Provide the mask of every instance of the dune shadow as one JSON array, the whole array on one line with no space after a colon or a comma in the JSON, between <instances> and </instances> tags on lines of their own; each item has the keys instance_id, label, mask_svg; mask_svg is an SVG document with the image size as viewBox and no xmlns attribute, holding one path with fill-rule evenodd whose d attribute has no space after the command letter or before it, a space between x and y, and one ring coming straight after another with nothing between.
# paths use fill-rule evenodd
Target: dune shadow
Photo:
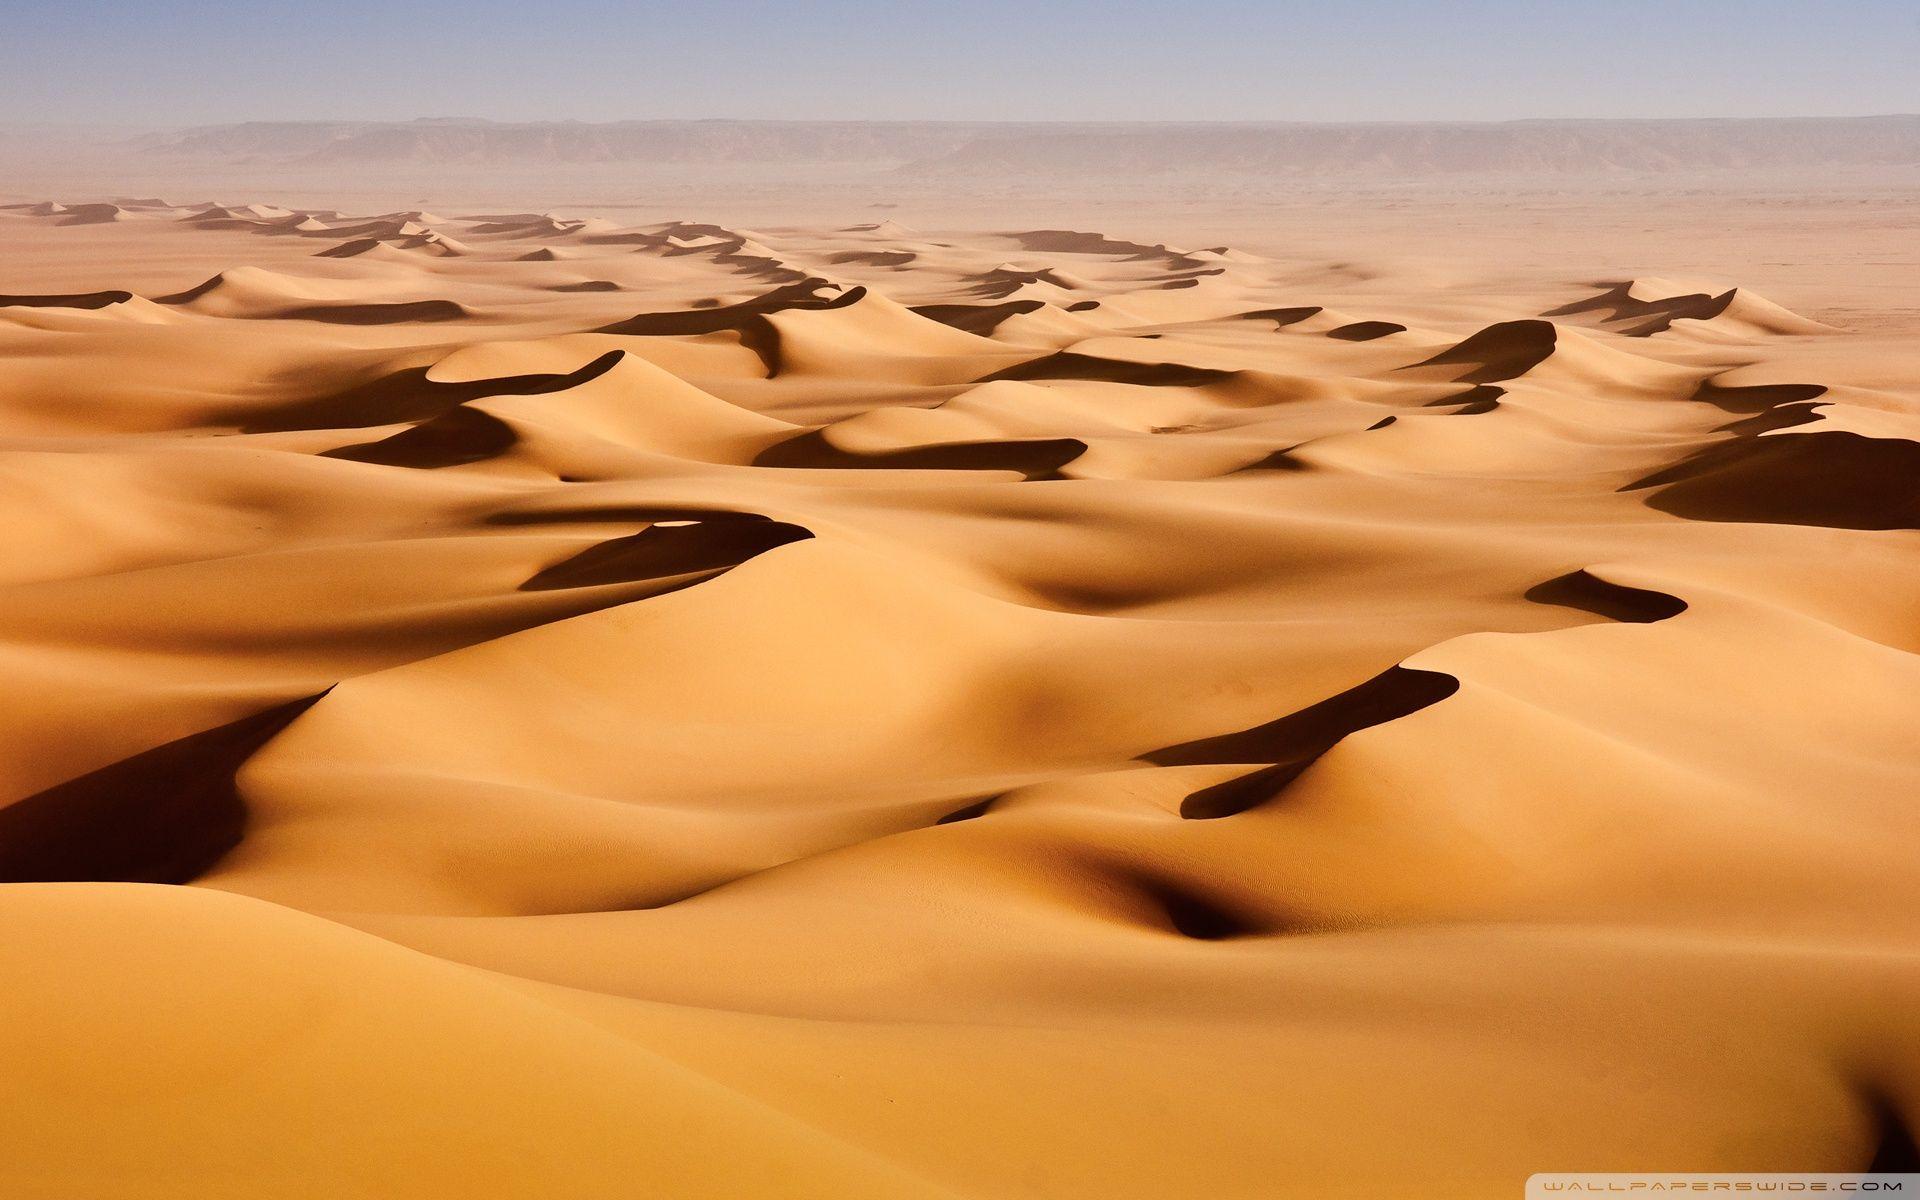
<instances>
[{"instance_id":1,"label":"dune shadow","mask_svg":"<svg viewBox=\"0 0 1920 1200\"><path fill-rule=\"evenodd\" d=\"M1352 342L1363 342L1375 340L1405 331L1407 327L1401 324L1383 321L1363 321L1348 324L1329 331L1324 335L1333 339Z\"/></svg>"},{"instance_id":2,"label":"dune shadow","mask_svg":"<svg viewBox=\"0 0 1920 1200\"><path fill-rule=\"evenodd\" d=\"M981 383L1005 380L1029 381L1076 381L1122 383L1144 386L1197 387L1236 379L1237 372L1172 363L1144 363L1104 358L1067 351L1059 351L990 373L976 381Z\"/></svg>"},{"instance_id":3,"label":"dune shadow","mask_svg":"<svg viewBox=\"0 0 1920 1200\"><path fill-rule=\"evenodd\" d=\"M697 336L730 330L738 334L743 345L761 359L769 378L781 373L779 333L765 317L785 311L822 311L849 307L865 297L867 289L857 286L831 296L821 297L820 291L837 286L824 279L806 277L741 303L637 315L601 328L596 332L633 336Z\"/></svg>"},{"instance_id":4,"label":"dune shadow","mask_svg":"<svg viewBox=\"0 0 1920 1200\"><path fill-rule=\"evenodd\" d=\"M1430 408L1458 406L1454 412L1446 415L1479 415L1493 411L1500 406L1500 398L1507 394L1505 389L1493 384L1480 384L1469 388L1464 392L1428 401L1424 406Z\"/></svg>"},{"instance_id":5,"label":"dune shadow","mask_svg":"<svg viewBox=\"0 0 1920 1200\"><path fill-rule=\"evenodd\" d=\"M1875 438L1844 431L1737 437L1710 445L1678 463L1630 483L1620 491L1660 488L1645 501L1652 508L1692 520L1801 525L1864 530L1920 529L1920 443L1900 438Z\"/></svg>"},{"instance_id":6,"label":"dune shadow","mask_svg":"<svg viewBox=\"0 0 1920 1200\"><path fill-rule=\"evenodd\" d=\"M125 219L128 215L121 206L111 203L87 203L65 206L63 217L58 223L63 226L86 225L108 223Z\"/></svg>"},{"instance_id":7,"label":"dune shadow","mask_svg":"<svg viewBox=\"0 0 1920 1200\"><path fill-rule=\"evenodd\" d=\"M1164 920L1166 928L1184 938L1201 941L1221 941L1276 932L1269 921L1189 885L1143 871L1135 870L1124 873L1118 883L1141 897L1150 911L1157 911Z\"/></svg>"},{"instance_id":8,"label":"dune shadow","mask_svg":"<svg viewBox=\"0 0 1920 1200\"><path fill-rule=\"evenodd\" d=\"M1299 472L1312 469L1310 464L1294 455L1293 451L1300 447L1296 445L1290 447L1278 448L1259 459L1238 468L1229 474L1238 474L1244 472L1275 471Z\"/></svg>"},{"instance_id":9,"label":"dune shadow","mask_svg":"<svg viewBox=\"0 0 1920 1200\"><path fill-rule=\"evenodd\" d=\"M1701 382L1690 398L1740 417L1717 428L1734 436L1700 448L1686 457L1621 487L1621 492L1657 489L1644 502L1656 510L1693 520L1799 525L1866 530L1920 529L1920 442L1898 437L1873 438L1843 430L1819 431L1818 400L1828 389L1819 384L1773 384L1720 387L1711 376ZM1779 432L1814 424L1813 432Z\"/></svg>"},{"instance_id":10,"label":"dune shadow","mask_svg":"<svg viewBox=\"0 0 1920 1200\"><path fill-rule=\"evenodd\" d=\"M710 578L777 547L813 537L811 531L796 525L763 519L755 521L696 521L686 524L655 524L633 535L607 540L541 570L520 585L520 591L543 591L640 582L650 580L672 581L684 576L700 576L670 585L668 591Z\"/></svg>"},{"instance_id":11,"label":"dune shadow","mask_svg":"<svg viewBox=\"0 0 1920 1200\"><path fill-rule=\"evenodd\" d=\"M640 314L600 328L601 333L640 336L695 336L730 330L737 331L761 317L783 311L820 311L850 306L866 296L866 288L855 287L831 296L818 295L822 290L838 286L824 279L811 278L777 288L753 299L725 306Z\"/></svg>"},{"instance_id":12,"label":"dune shadow","mask_svg":"<svg viewBox=\"0 0 1920 1200\"><path fill-rule=\"evenodd\" d=\"M1742 415L1759 414L1783 405L1812 401L1825 394L1828 389L1820 384L1769 384L1749 386L1721 386L1709 378L1701 381L1691 399L1713 405L1731 414Z\"/></svg>"},{"instance_id":13,"label":"dune shadow","mask_svg":"<svg viewBox=\"0 0 1920 1200\"><path fill-rule=\"evenodd\" d=\"M327 304L305 306L279 310L271 314L274 320L302 320L344 325L367 326L412 323L432 323L463 319L471 315L462 305L450 300L425 300L421 301L333 305Z\"/></svg>"},{"instance_id":14,"label":"dune shadow","mask_svg":"<svg viewBox=\"0 0 1920 1200\"><path fill-rule=\"evenodd\" d=\"M1002 299L1030 285L1045 285L1068 291L1077 290L1071 282L1058 276L1048 269L1029 271L1002 267L979 273L968 277L971 294L990 299Z\"/></svg>"},{"instance_id":15,"label":"dune shadow","mask_svg":"<svg viewBox=\"0 0 1920 1200\"><path fill-rule=\"evenodd\" d=\"M1089 447L1082 440L1065 438L948 443L872 453L857 453L834 447L820 430L813 430L767 448L755 457L751 465L757 467L797 469L855 469L1019 472L1027 481L1060 478L1059 470L1085 453Z\"/></svg>"},{"instance_id":16,"label":"dune shadow","mask_svg":"<svg viewBox=\"0 0 1920 1200\"><path fill-rule=\"evenodd\" d=\"M185 884L202 875L241 841L248 814L235 782L236 773L249 758L321 697L315 695L175 740L22 799L0 809L0 882L127 882Z\"/></svg>"},{"instance_id":17,"label":"dune shadow","mask_svg":"<svg viewBox=\"0 0 1920 1200\"><path fill-rule=\"evenodd\" d=\"M994 795L968 804L942 815L935 821L935 825L947 825L960 823L976 819L988 813L994 804L1001 797Z\"/></svg>"},{"instance_id":18,"label":"dune shadow","mask_svg":"<svg viewBox=\"0 0 1920 1200\"><path fill-rule=\"evenodd\" d=\"M991 336L1000 324L1011 317L1035 311L1043 307L1045 302L1035 299L1026 299L994 304L939 304L915 306L911 310L916 314L944 325L981 336Z\"/></svg>"},{"instance_id":19,"label":"dune shadow","mask_svg":"<svg viewBox=\"0 0 1920 1200\"><path fill-rule=\"evenodd\" d=\"M1163 766L1210 764L1268 763L1262 770L1193 792L1181 803L1181 816L1190 819L1213 819L1237 814L1270 800L1349 734L1411 715L1456 693L1460 681L1447 674L1395 666L1355 687L1286 716L1249 729L1163 748L1140 756L1144 761Z\"/></svg>"},{"instance_id":20,"label":"dune shadow","mask_svg":"<svg viewBox=\"0 0 1920 1200\"><path fill-rule=\"evenodd\" d=\"M0 294L0 308L11 307L56 308L96 310L133 300L132 292L120 290L107 290L87 293L23 295L13 294Z\"/></svg>"},{"instance_id":21,"label":"dune shadow","mask_svg":"<svg viewBox=\"0 0 1920 1200\"><path fill-rule=\"evenodd\" d=\"M1458 365L1472 368L1458 377L1459 382L1489 384L1517 378L1553 355L1557 341L1557 329L1550 320L1526 319L1498 323L1484 328L1447 350L1412 365L1408 369L1431 366Z\"/></svg>"},{"instance_id":22,"label":"dune shadow","mask_svg":"<svg viewBox=\"0 0 1920 1200\"><path fill-rule=\"evenodd\" d=\"M549 524L596 524L621 523L700 522L714 524L725 522L764 522L771 519L759 513L678 505L614 504L610 505L576 506L495 512L483 518L483 524L499 526L527 526Z\"/></svg>"},{"instance_id":23,"label":"dune shadow","mask_svg":"<svg viewBox=\"0 0 1920 1200\"><path fill-rule=\"evenodd\" d=\"M373 427L436 418L475 398L548 394L583 385L611 371L626 354L623 350L612 350L572 372L531 374L452 382L437 382L428 377L430 368L420 367L394 372L336 392L303 400L263 413L251 409L217 414L213 419L239 422L244 433Z\"/></svg>"},{"instance_id":24,"label":"dune shadow","mask_svg":"<svg viewBox=\"0 0 1920 1200\"><path fill-rule=\"evenodd\" d=\"M510 426L492 415L461 405L444 414L383 439L324 451L322 457L380 465L420 469L436 469L469 464L499 456L514 445L518 438Z\"/></svg>"},{"instance_id":25,"label":"dune shadow","mask_svg":"<svg viewBox=\"0 0 1920 1200\"><path fill-rule=\"evenodd\" d=\"M1249 320L1273 320L1276 324L1276 329L1283 328L1302 322L1325 310L1321 306L1313 305L1255 310L1237 314L1236 319Z\"/></svg>"},{"instance_id":26,"label":"dune shadow","mask_svg":"<svg viewBox=\"0 0 1920 1200\"><path fill-rule=\"evenodd\" d=\"M362 238L341 243L315 252L315 257L328 258L349 258L372 252L388 243L376 238Z\"/></svg>"},{"instance_id":27,"label":"dune shadow","mask_svg":"<svg viewBox=\"0 0 1920 1200\"><path fill-rule=\"evenodd\" d=\"M1163 244L1147 244L1110 238L1100 233L1066 230L1033 230L1010 234L1024 250L1031 252L1093 255L1118 258L1128 261L1156 261L1177 269L1190 269L1206 266L1205 261L1171 249Z\"/></svg>"},{"instance_id":28,"label":"dune shadow","mask_svg":"<svg viewBox=\"0 0 1920 1200\"><path fill-rule=\"evenodd\" d=\"M1721 294L1692 293L1643 301L1631 295L1633 280L1599 285L1605 289L1598 295L1564 305L1541 314L1548 317L1599 311L1607 313L1603 320L1607 322L1638 321L1633 327L1620 330L1625 336L1645 337L1668 330L1676 319L1707 320L1720 315L1729 308L1738 290L1730 289Z\"/></svg>"},{"instance_id":29,"label":"dune shadow","mask_svg":"<svg viewBox=\"0 0 1920 1200\"><path fill-rule=\"evenodd\" d=\"M1689 606L1683 599L1664 592L1616 584L1600 578L1582 568L1536 584L1524 593L1524 598L1534 603L1575 609L1624 623L1651 623L1671 618L1685 612Z\"/></svg>"},{"instance_id":30,"label":"dune shadow","mask_svg":"<svg viewBox=\"0 0 1920 1200\"><path fill-rule=\"evenodd\" d=\"M1868 1173L1920 1173L1920 1147L1896 1105L1884 1097L1875 1096L1871 1105L1874 1114L1877 1135L1874 1156L1864 1170Z\"/></svg>"},{"instance_id":31,"label":"dune shadow","mask_svg":"<svg viewBox=\"0 0 1920 1200\"><path fill-rule=\"evenodd\" d=\"M905 267L917 260L918 255L909 251L850 251L833 254L829 260L830 265L864 265L891 268Z\"/></svg>"},{"instance_id":32,"label":"dune shadow","mask_svg":"<svg viewBox=\"0 0 1920 1200\"><path fill-rule=\"evenodd\" d=\"M1816 423L1822 419L1818 410L1821 406L1812 400L1775 405L1756 414L1715 427L1715 432L1726 432L1745 437Z\"/></svg>"},{"instance_id":33,"label":"dune shadow","mask_svg":"<svg viewBox=\"0 0 1920 1200\"><path fill-rule=\"evenodd\" d=\"M216 274L196 285L180 292L154 297L154 303L161 305L172 306L184 305L211 293L226 283L224 274Z\"/></svg>"}]
</instances>

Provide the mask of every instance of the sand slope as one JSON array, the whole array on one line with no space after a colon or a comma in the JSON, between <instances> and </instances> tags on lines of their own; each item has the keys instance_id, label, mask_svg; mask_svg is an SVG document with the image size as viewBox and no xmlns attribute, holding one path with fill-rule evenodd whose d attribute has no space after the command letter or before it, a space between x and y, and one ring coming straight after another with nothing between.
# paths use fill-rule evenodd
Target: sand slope
<instances>
[{"instance_id":1,"label":"sand slope","mask_svg":"<svg viewBox=\"0 0 1920 1200\"><path fill-rule=\"evenodd\" d=\"M125 201L0 210L0 247L128 279L0 294L0 920L0 1073L23 1102L0 1136L0 1194L32 1196L1027 1197L1515 1196L1534 1170L1910 1167L1920 1115L1920 623L1920 357L1909 342L1813 322L1731 280L1555 274L1495 281L1380 263L1309 264L1082 230L924 231L891 221L762 230L515 213L374 213Z\"/></svg>"}]
</instances>

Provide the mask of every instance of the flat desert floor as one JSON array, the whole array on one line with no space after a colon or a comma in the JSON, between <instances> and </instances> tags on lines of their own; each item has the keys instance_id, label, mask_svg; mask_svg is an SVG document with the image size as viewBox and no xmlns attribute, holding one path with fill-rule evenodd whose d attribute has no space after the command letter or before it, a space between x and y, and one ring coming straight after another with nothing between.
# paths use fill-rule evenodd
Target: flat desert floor
<instances>
[{"instance_id":1,"label":"flat desert floor","mask_svg":"<svg viewBox=\"0 0 1920 1200\"><path fill-rule=\"evenodd\" d=\"M1339 237L1275 225L1225 246L1143 226L909 228L893 219L727 225L506 211L357 212L252 205L16 204L0 219L0 947L0 1193L12 1197L1059 1198L1515 1196L1532 1171L1912 1168L1920 1079L1920 286L1885 205L1731 209L1699 196L1592 225L1553 206L1505 220L1536 231L1524 252L1483 254L1500 219L1414 220L1404 205L1356 205Z\"/></svg>"}]
</instances>

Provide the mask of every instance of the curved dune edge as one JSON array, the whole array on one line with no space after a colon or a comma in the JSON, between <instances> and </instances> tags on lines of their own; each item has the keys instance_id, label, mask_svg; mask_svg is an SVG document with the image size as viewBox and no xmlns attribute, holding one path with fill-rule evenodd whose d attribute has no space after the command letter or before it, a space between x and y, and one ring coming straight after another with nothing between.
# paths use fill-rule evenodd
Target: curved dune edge
<instances>
[{"instance_id":1,"label":"curved dune edge","mask_svg":"<svg viewBox=\"0 0 1920 1200\"><path fill-rule=\"evenodd\" d=\"M14 1079L49 1099L7 1130L9 1176L19 1183L112 1194L184 1195L212 1178L288 1196L336 1194L349 1178L422 1196L540 1195L562 1177L581 1192L624 1188L637 1176L686 1196L732 1197L773 1188L794 1196L944 1196L946 1192L498 980L281 908L200 890L45 884L0 892L8 929L7 1056ZM135 1132L102 1141L91 1134L143 1093L177 1099L196 1096L177 1127L191 1137ZM46 1034L75 1024L87 1031L87 1054ZM92 1013L74 1014L69 998L82 990L99 998ZM328 1075L330 1096L312 1089Z\"/></svg>"},{"instance_id":2,"label":"curved dune edge","mask_svg":"<svg viewBox=\"0 0 1920 1200\"><path fill-rule=\"evenodd\" d=\"M1 1052L26 1103L0 1133L0 1195L961 1196L986 1200L1257 1196L1508 1195L1535 1169L1849 1169L1907 1162L1920 1120L1916 867L1920 422L1911 345L1806 321L1729 279L1610 281L1180 248L1137 229L918 230L894 221L760 229L456 209L376 213L132 199L0 209L0 247L29 264L75 255L71 279L26 275L0 312L7 519L0 522Z\"/></svg>"}]
</instances>

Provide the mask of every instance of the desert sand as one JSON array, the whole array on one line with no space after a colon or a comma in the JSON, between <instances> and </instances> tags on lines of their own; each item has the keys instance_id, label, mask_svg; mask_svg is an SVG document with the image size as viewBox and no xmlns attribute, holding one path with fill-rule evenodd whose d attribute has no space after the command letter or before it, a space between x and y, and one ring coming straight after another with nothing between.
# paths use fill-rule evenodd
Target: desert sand
<instances>
[{"instance_id":1,"label":"desert sand","mask_svg":"<svg viewBox=\"0 0 1920 1200\"><path fill-rule=\"evenodd\" d=\"M1815 196L1788 210L1549 197L1532 210L1376 198L1313 225L1241 213L1233 243L1185 240L1200 227L931 226L905 211L749 227L599 211L353 210L258 202L28 201L0 210L0 803L1 1195L27 1197L877 1197L1058 1198L1516 1196L1532 1171L1912 1168L1920 1079L1920 292L1897 206ZM1523 252L1494 233L1537 226Z\"/></svg>"}]
</instances>

